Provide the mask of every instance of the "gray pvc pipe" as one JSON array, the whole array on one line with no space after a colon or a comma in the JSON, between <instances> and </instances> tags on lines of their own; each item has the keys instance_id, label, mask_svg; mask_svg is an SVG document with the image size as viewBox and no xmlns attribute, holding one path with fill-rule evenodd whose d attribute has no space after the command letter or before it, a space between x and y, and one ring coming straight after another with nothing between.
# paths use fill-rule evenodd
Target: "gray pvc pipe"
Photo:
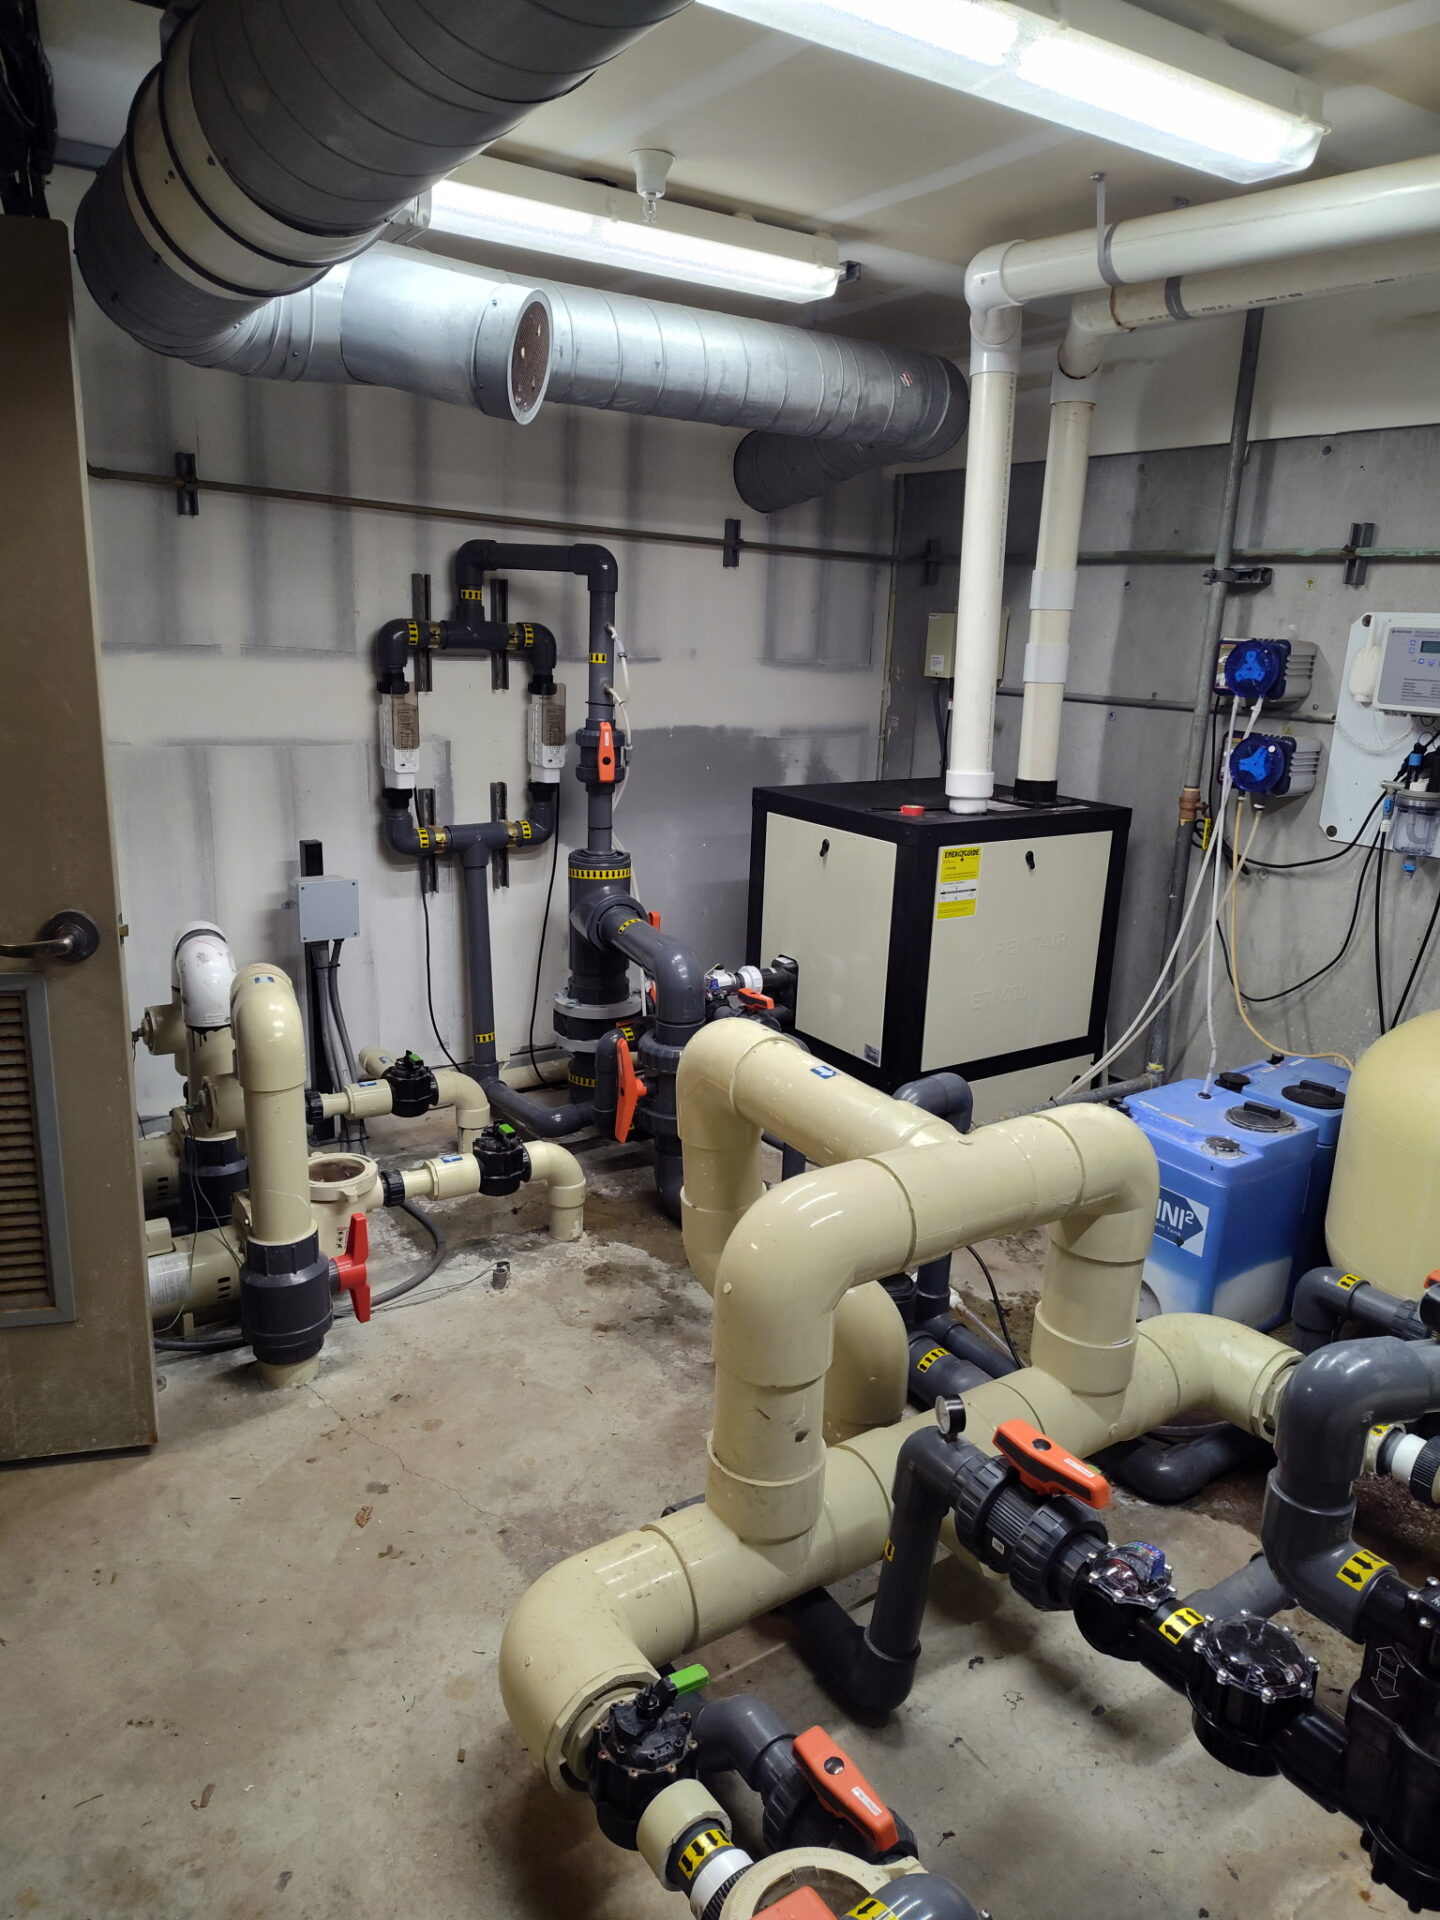
<instances>
[{"instance_id":1,"label":"gray pvc pipe","mask_svg":"<svg viewBox=\"0 0 1440 1920\"><path fill-rule=\"evenodd\" d=\"M1212 1618L1225 1618L1244 1611L1267 1618L1294 1605L1294 1599L1277 1580L1264 1555L1260 1553L1210 1588L1189 1595L1184 1604Z\"/></svg>"},{"instance_id":2,"label":"gray pvc pipe","mask_svg":"<svg viewBox=\"0 0 1440 1920\"><path fill-rule=\"evenodd\" d=\"M1440 1346L1380 1336L1329 1346L1309 1355L1291 1374L1280 1407L1276 1444L1277 1463L1269 1478L1262 1519L1262 1546L1275 1576L1312 1614L1354 1638L1369 1579L1345 1576L1358 1550L1352 1537L1355 1509L1353 1482L1362 1470L1368 1429L1382 1421L1409 1421L1440 1406Z\"/></svg>"}]
</instances>

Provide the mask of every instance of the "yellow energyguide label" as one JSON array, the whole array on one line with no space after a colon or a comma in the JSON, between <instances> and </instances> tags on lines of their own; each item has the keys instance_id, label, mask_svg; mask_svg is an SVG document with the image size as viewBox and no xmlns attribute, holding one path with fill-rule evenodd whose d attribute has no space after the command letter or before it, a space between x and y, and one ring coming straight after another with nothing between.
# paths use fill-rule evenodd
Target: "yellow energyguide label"
<instances>
[{"instance_id":1,"label":"yellow energyguide label","mask_svg":"<svg viewBox=\"0 0 1440 1920\"><path fill-rule=\"evenodd\" d=\"M701 1834L684 1850L677 1863L678 1872L687 1880L693 1880L705 1860L715 1853L728 1848L731 1844L726 1834L720 1829L712 1828Z\"/></svg>"},{"instance_id":2,"label":"yellow energyguide label","mask_svg":"<svg viewBox=\"0 0 1440 1920\"><path fill-rule=\"evenodd\" d=\"M1337 1571L1337 1579L1352 1590L1361 1591L1379 1574L1389 1569L1391 1563L1379 1556L1366 1550L1359 1550L1348 1558Z\"/></svg>"},{"instance_id":3,"label":"yellow energyguide label","mask_svg":"<svg viewBox=\"0 0 1440 1920\"><path fill-rule=\"evenodd\" d=\"M1204 1616L1192 1608L1180 1608L1170 1614L1159 1624L1158 1632L1172 1645L1179 1645L1190 1631L1204 1624Z\"/></svg>"},{"instance_id":4,"label":"yellow energyguide label","mask_svg":"<svg viewBox=\"0 0 1440 1920\"><path fill-rule=\"evenodd\" d=\"M945 848L940 853L935 916L937 921L975 916L977 909L982 850L979 846Z\"/></svg>"}]
</instances>

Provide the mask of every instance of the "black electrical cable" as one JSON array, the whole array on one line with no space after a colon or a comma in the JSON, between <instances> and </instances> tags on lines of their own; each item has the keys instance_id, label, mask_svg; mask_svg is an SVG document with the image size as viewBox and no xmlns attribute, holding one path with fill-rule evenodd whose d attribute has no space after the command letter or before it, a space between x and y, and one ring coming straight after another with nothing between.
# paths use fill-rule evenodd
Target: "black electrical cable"
<instances>
[{"instance_id":1,"label":"black electrical cable","mask_svg":"<svg viewBox=\"0 0 1440 1920\"><path fill-rule=\"evenodd\" d=\"M53 167L57 129L51 70L41 43L36 0L0 0L0 213L11 216L49 217L44 187Z\"/></svg>"},{"instance_id":2,"label":"black electrical cable","mask_svg":"<svg viewBox=\"0 0 1440 1920\"><path fill-rule=\"evenodd\" d=\"M945 773L948 763L949 718L942 689L945 683L936 677L932 682L932 704L941 762L941 775Z\"/></svg>"},{"instance_id":3,"label":"black electrical cable","mask_svg":"<svg viewBox=\"0 0 1440 1920\"><path fill-rule=\"evenodd\" d=\"M1438 891L1403 990L1396 1005L1391 1028L1399 1025L1421 972L1437 924L1440 920L1440 891Z\"/></svg>"},{"instance_id":4,"label":"black electrical cable","mask_svg":"<svg viewBox=\"0 0 1440 1920\"><path fill-rule=\"evenodd\" d=\"M997 1317L1001 1334L1011 1357L1019 1368L1023 1368L1025 1364L1015 1345L994 1277L987 1263L974 1246L968 1246L966 1250L978 1265L986 1281Z\"/></svg>"},{"instance_id":5,"label":"black electrical cable","mask_svg":"<svg viewBox=\"0 0 1440 1920\"><path fill-rule=\"evenodd\" d=\"M427 1007L433 1034L447 1062L457 1072L463 1071L446 1045L439 1027L433 1000L433 980L430 920L423 865L419 871L420 893L424 928L425 976Z\"/></svg>"},{"instance_id":6,"label":"black electrical cable","mask_svg":"<svg viewBox=\"0 0 1440 1920\"><path fill-rule=\"evenodd\" d=\"M431 1214L412 1201L406 1200L400 1204L399 1210L415 1220L431 1238L434 1244L433 1254L415 1272L382 1291L372 1295L372 1312L383 1310L424 1284L443 1264L449 1253L447 1237L439 1224Z\"/></svg>"},{"instance_id":7,"label":"black electrical cable","mask_svg":"<svg viewBox=\"0 0 1440 1920\"><path fill-rule=\"evenodd\" d=\"M1349 922L1340 947L1330 960L1298 982L1271 993L1259 995L1246 990L1244 996L1247 1005L1263 1004L1284 998L1312 984L1338 966L1348 950L1358 924L1365 883L1371 861L1380 847L1378 836L1369 846L1358 877ZM1217 927L1228 976L1233 986L1234 975L1231 958L1223 927L1217 919Z\"/></svg>"},{"instance_id":8,"label":"black electrical cable","mask_svg":"<svg viewBox=\"0 0 1440 1920\"><path fill-rule=\"evenodd\" d=\"M535 1029L543 968L544 948L557 872L560 841L559 820L559 796L557 791L556 817L552 837L552 853L546 895L540 923L527 1035L527 1050L532 1068L540 1078L543 1085L558 1085L564 1083L546 1081L536 1059Z\"/></svg>"}]
</instances>

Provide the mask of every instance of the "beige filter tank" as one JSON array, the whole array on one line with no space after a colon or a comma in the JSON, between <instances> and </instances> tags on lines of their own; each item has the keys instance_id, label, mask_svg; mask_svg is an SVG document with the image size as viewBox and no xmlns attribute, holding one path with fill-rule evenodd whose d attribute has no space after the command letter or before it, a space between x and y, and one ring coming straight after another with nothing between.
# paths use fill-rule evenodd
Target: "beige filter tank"
<instances>
[{"instance_id":1,"label":"beige filter tank","mask_svg":"<svg viewBox=\"0 0 1440 1920\"><path fill-rule=\"evenodd\" d=\"M1347 1271L1401 1296L1419 1297L1428 1274L1440 1266L1440 1012L1431 1012L1406 1022L1378 1040L1358 1061L1347 1094L1326 1221L1326 1236L1331 1260Z\"/></svg>"}]
</instances>

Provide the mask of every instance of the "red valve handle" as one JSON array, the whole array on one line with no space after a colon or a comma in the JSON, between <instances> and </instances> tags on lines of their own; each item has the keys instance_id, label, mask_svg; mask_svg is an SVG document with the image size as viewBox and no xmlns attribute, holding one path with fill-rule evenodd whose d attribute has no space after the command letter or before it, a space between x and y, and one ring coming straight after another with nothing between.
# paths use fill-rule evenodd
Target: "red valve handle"
<instances>
[{"instance_id":1,"label":"red valve handle","mask_svg":"<svg viewBox=\"0 0 1440 1920\"><path fill-rule=\"evenodd\" d=\"M350 1294L356 1320L364 1324L371 1319L371 1292L367 1273L369 1250L368 1223L366 1213L356 1212L350 1216L344 1252L333 1260L340 1288Z\"/></svg>"},{"instance_id":2,"label":"red valve handle","mask_svg":"<svg viewBox=\"0 0 1440 1920\"><path fill-rule=\"evenodd\" d=\"M617 1141L623 1143L629 1140L638 1101L649 1093L648 1086L636 1071L627 1040L622 1036L618 1041L616 1055L618 1090L614 1134Z\"/></svg>"},{"instance_id":3,"label":"red valve handle","mask_svg":"<svg viewBox=\"0 0 1440 1920\"><path fill-rule=\"evenodd\" d=\"M612 784L616 781L617 765L613 723L604 721L599 723L599 736L597 748L597 776L599 784Z\"/></svg>"},{"instance_id":4,"label":"red valve handle","mask_svg":"<svg viewBox=\"0 0 1440 1920\"><path fill-rule=\"evenodd\" d=\"M818 1725L794 1739L793 1750L817 1795L830 1810L856 1828L876 1854L888 1852L900 1843L894 1815L847 1753Z\"/></svg>"},{"instance_id":5,"label":"red valve handle","mask_svg":"<svg viewBox=\"0 0 1440 1920\"><path fill-rule=\"evenodd\" d=\"M1111 1486L1100 1472L1059 1445L1018 1417L999 1425L993 1436L997 1451L1014 1467L1024 1486L1041 1495L1065 1494L1095 1510L1107 1508L1111 1500Z\"/></svg>"}]
</instances>

